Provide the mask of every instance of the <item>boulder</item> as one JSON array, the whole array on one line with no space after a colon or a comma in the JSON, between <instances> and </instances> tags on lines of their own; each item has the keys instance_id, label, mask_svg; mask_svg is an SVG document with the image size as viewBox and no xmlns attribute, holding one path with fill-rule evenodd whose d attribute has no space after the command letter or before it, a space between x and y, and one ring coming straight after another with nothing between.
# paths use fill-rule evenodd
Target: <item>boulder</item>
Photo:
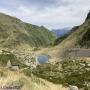
<instances>
[{"instance_id":1,"label":"boulder","mask_svg":"<svg viewBox=\"0 0 90 90\"><path fill-rule=\"evenodd\" d=\"M70 89L68 90L79 90L77 86L75 86L69 85L69 87Z\"/></svg>"}]
</instances>

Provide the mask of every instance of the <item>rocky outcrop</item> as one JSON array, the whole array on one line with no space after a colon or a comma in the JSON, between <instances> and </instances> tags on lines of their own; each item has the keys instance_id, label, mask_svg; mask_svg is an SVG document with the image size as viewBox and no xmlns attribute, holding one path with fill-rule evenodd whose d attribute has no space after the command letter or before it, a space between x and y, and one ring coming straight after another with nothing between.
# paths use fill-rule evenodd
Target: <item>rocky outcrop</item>
<instances>
[{"instance_id":1,"label":"rocky outcrop","mask_svg":"<svg viewBox=\"0 0 90 90\"><path fill-rule=\"evenodd\" d=\"M87 16L86 21L90 19L90 10Z\"/></svg>"}]
</instances>

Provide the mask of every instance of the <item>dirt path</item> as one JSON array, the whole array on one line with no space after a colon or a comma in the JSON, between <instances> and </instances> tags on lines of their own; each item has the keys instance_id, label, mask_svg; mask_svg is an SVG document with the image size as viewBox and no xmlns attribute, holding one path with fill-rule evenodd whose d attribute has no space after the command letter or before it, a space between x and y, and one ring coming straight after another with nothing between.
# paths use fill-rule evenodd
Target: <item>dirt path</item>
<instances>
[{"instance_id":1,"label":"dirt path","mask_svg":"<svg viewBox=\"0 0 90 90\"><path fill-rule=\"evenodd\" d=\"M90 57L90 49L82 49L78 48L74 48L69 51L71 51L70 54L71 56L82 57Z\"/></svg>"}]
</instances>

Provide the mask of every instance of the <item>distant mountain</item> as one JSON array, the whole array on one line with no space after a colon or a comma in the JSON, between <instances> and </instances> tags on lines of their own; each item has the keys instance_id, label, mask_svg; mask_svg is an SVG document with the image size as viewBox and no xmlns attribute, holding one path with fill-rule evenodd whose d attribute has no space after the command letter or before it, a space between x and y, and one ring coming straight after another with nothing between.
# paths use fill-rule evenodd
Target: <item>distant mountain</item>
<instances>
[{"instance_id":1,"label":"distant mountain","mask_svg":"<svg viewBox=\"0 0 90 90\"><path fill-rule=\"evenodd\" d=\"M58 38L65 35L66 34L72 29L70 28L64 28L62 29L53 29L52 31L57 37Z\"/></svg>"},{"instance_id":2,"label":"distant mountain","mask_svg":"<svg viewBox=\"0 0 90 90\"><path fill-rule=\"evenodd\" d=\"M59 44L64 40L72 33L80 26L76 26L71 29L67 30L64 29L65 32L66 30L66 32L60 35L55 41L53 45L54 45L54 46ZM61 31L63 31L62 29Z\"/></svg>"},{"instance_id":3,"label":"distant mountain","mask_svg":"<svg viewBox=\"0 0 90 90\"><path fill-rule=\"evenodd\" d=\"M15 17L10 16L2 13L0 13L0 47L7 47L9 48L14 47L14 48L18 46L23 46L23 48L25 44L25 46L36 47L44 47L48 46L52 44L56 38L54 34L53 36L53 33L44 27L42 25L41 27L27 23L26 23Z\"/></svg>"}]
</instances>

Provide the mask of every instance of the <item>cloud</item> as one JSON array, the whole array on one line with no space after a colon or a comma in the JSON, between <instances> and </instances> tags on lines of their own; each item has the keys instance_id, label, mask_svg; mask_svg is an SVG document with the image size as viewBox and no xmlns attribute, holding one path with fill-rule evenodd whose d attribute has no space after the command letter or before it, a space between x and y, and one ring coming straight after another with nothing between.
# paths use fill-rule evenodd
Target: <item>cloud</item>
<instances>
[{"instance_id":1,"label":"cloud","mask_svg":"<svg viewBox=\"0 0 90 90\"><path fill-rule=\"evenodd\" d=\"M90 8L90 0L62 0L21 0L23 1L19 0L4 0L0 1L0 12L3 12L17 17L23 20L23 21L38 25L42 25L46 26L46 27L51 29L55 28L70 27L81 24L84 20Z\"/></svg>"}]
</instances>

